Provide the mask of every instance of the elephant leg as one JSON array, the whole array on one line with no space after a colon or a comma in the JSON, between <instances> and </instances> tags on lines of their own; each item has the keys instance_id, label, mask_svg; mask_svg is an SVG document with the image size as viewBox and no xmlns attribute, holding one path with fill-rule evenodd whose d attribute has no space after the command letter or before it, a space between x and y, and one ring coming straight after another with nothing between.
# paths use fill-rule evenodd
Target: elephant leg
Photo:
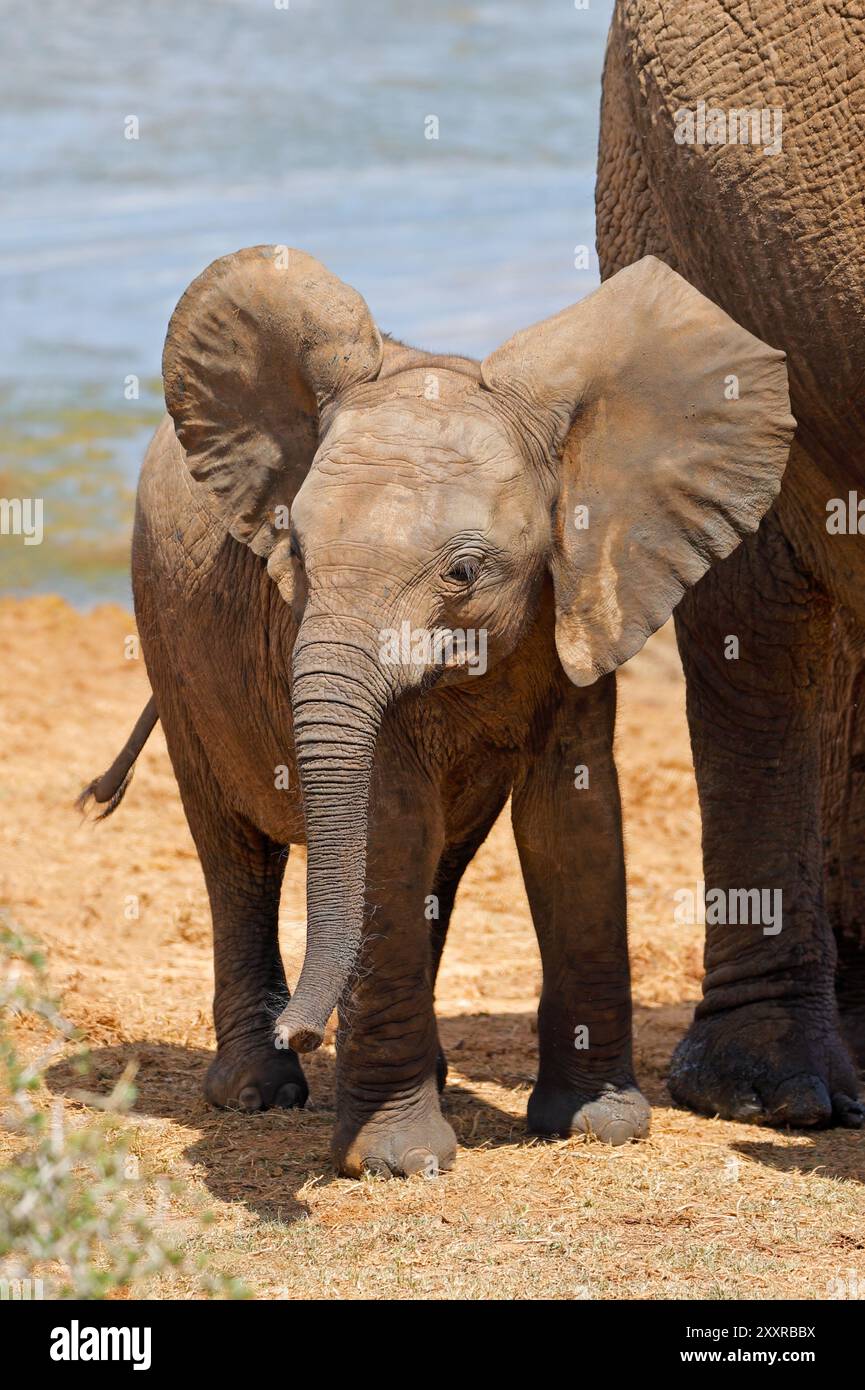
<instances>
[{"instance_id":1,"label":"elephant leg","mask_svg":"<svg viewBox=\"0 0 865 1390\"><path fill-rule=\"evenodd\" d=\"M273 1107L290 1108L305 1105L309 1090L296 1053L274 1047L273 1023L289 997L278 941L278 910L287 849L277 845L229 807L192 728L176 709L168 710L162 721L189 826L199 855L210 900L213 929L215 987L213 1009L218 1052L207 1073L204 1093L211 1104L253 1112Z\"/></svg>"},{"instance_id":2,"label":"elephant leg","mask_svg":"<svg viewBox=\"0 0 865 1390\"><path fill-rule=\"evenodd\" d=\"M429 1177L453 1164L456 1146L455 1134L440 1112L437 1079L439 1047L433 1004L430 924L424 912L443 847L443 823L437 789L385 734L381 737L370 807L367 862L367 904L361 957L349 994L341 1006L337 1044L337 1120L333 1141L333 1158L340 1173L356 1177L367 1171L385 1176L422 1172Z\"/></svg>"},{"instance_id":3,"label":"elephant leg","mask_svg":"<svg viewBox=\"0 0 865 1390\"><path fill-rule=\"evenodd\" d=\"M431 888L437 914L430 923L431 964L433 988L436 982L456 896L463 874L479 848L483 844L506 802L511 780L504 778L488 792L484 789L483 804L478 808L476 822L471 830L443 849ZM447 1059L440 1043L437 1064L437 1083L440 1093L444 1088L447 1077Z\"/></svg>"},{"instance_id":4,"label":"elephant leg","mask_svg":"<svg viewBox=\"0 0 865 1390\"><path fill-rule=\"evenodd\" d=\"M621 811L613 748L616 697L615 678L611 676L582 691L569 685L544 735L543 747L531 749L515 780L512 807L514 831L542 960L543 983L538 1015L539 1074L528 1104L528 1125L533 1132L554 1135L589 1132L614 1145L648 1133L650 1110L633 1077L632 1022Z\"/></svg>"},{"instance_id":5,"label":"elephant leg","mask_svg":"<svg viewBox=\"0 0 865 1390\"><path fill-rule=\"evenodd\" d=\"M860 1068L865 1069L865 629L840 608L835 615L822 722L822 783L825 889L829 921L834 933L837 951L836 992L843 1034Z\"/></svg>"},{"instance_id":6,"label":"elephant leg","mask_svg":"<svg viewBox=\"0 0 865 1390\"><path fill-rule=\"evenodd\" d=\"M687 681L687 708L702 816L707 925L703 995L690 1030L674 1054L668 1084L676 1101L706 1114L775 1125L862 1124L864 1110L857 1102L857 1078L840 1032L834 985L835 949L824 902L820 780L820 720L830 642L832 609L823 591L799 564L773 512L761 529L687 594L677 610L678 639ZM742 911L746 892L761 906Z\"/></svg>"}]
</instances>

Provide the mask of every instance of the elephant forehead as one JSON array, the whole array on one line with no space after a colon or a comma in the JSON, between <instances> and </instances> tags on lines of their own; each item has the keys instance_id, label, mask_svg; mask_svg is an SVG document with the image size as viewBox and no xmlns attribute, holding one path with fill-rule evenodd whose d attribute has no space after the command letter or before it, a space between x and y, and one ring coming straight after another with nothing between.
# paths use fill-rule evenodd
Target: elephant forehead
<instances>
[{"instance_id":1,"label":"elephant forehead","mask_svg":"<svg viewBox=\"0 0 865 1390\"><path fill-rule=\"evenodd\" d=\"M458 478L470 470L496 470L498 465L513 460L513 451L504 432L490 412L482 408L437 407L434 403L404 397L374 406L353 408L340 412L317 453L313 466L321 474L333 473L355 468L384 470L393 476L395 470L407 483L413 474L419 482Z\"/></svg>"}]
</instances>

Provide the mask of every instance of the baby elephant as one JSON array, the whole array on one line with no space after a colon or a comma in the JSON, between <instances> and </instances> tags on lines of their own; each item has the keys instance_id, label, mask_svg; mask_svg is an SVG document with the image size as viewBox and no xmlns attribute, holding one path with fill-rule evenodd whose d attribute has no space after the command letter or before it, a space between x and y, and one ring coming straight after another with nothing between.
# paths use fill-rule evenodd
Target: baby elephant
<instances>
[{"instance_id":1,"label":"baby elephant","mask_svg":"<svg viewBox=\"0 0 865 1390\"><path fill-rule=\"evenodd\" d=\"M211 1102L250 1110L304 1104L308 1091L297 1054L317 1048L338 1006L335 1162L342 1174L434 1172L453 1163L456 1139L438 1104L446 1073L433 1010L433 986L460 878L510 795L515 836L543 963L538 1077L527 1107L530 1130L547 1135L590 1132L613 1144L646 1134L650 1112L634 1081L621 815L613 753L615 671L666 620L685 589L756 527L777 493L792 434L784 356L753 337L652 256L621 271L588 298L516 336L481 362L415 350L380 334L362 298L302 251L257 246L216 261L184 293L169 324L163 362L167 415L146 453L138 494L132 559L136 614L154 698L114 767L87 790L112 809L158 711L209 893L214 928L216 1054L205 1083ZM290 1000L277 941L278 904L288 845L307 843L307 956Z\"/></svg>"}]
</instances>

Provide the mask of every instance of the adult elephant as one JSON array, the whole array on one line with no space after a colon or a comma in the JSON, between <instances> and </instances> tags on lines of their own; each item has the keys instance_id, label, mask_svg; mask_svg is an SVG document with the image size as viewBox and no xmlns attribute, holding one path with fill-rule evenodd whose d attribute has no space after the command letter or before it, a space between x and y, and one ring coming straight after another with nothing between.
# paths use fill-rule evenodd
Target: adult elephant
<instances>
[{"instance_id":1,"label":"adult elephant","mask_svg":"<svg viewBox=\"0 0 865 1390\"><path fill-rule=\"evenodd\" d=\"M865 543L859 533L858 489L865 491L865 165L862 158L865 34L862 4L828 0L805 11L792 0L751 5L744 0L620 0L614 15L605 64L597 194L598 249L604 278L650 252L661 257L754 334L787 352L797 435L780 497L760 531L691 591L675 613L702 814L706 888L777 890L783 894L783 929L769 934L758 925L708 925L704 989L690 1031L674 1055L669 1082L674 1097L699 1111L776 1124L863 1123L854 1059L865 1063L865 654Z\"/></svg>"},{"instance_id":2,"label":"adult elephant","mask_svg":"<svg viewBox=\"0 0 865 1390\"><path fill-rule=\"evenodd\" d=\"M528 1104L531 1129L556 1134L590 1130L613 1143L645 1133L649 1111L633 1080L620 809L613 756L614 668L634 653L708 567L754 530L777 494L792 435L783 355L754 339L661 262L647 256L570 309L517 335L480 364L408 348L381 337L362 298L305 253L261 246L218 260L187 289L169 324L163 366L168 414L149 449L140 480L133 547L134 602L154 698L114 767L90 789L112 809L158 710L209 890L214 927L216 1056L205 1087L212 1102L250 1109L304 1103L306 1086L297 1053L318 1046L333 1007L340 1005L334 1154L340 1170L405 1173L451 1162L455 1140L438 1107L444 1072L433 1010L433 982L460 876L512 792L513 822L543 963L538 1080ZM295 994L289 1001L277 937L279 893L288 845L307 841L307 953ZM749 383L739 402L727 400L723 379L733 369Z\"/></svg>"}]
</instances>

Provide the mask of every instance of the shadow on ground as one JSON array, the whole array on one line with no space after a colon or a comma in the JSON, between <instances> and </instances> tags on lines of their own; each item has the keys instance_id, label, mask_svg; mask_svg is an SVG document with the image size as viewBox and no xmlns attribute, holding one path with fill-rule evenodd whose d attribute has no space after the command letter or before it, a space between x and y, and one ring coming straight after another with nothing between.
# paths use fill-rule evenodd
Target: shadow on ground
<instances>
[{"instance_id":1,"label":"shadow on ground","mask_svg":"<svg viewBox=\"0 0 865 1390\"><path fill-rule=\"evenodd\" d=\"M735 1141L731 1145L731 1150L750 1162L758 1163L781 1173L811 1175L827 1178L840 1178L865 1184L865 1131L839 1128L820 1130L789 1130L780 1132L806 1138L807 1144L798 1144L793 1147L779 1144L771 1139Z\"/></svg>"},{"instance_id":2,"label":"shadow on ground","mask_svg":"<svg viewBox=\"0 0 865 1390\"><path fill-rule=\"evenodd\" d=\"M195 1166L212 1196L222 1201L241 1203L263 1219L287 1222L307 1216L309 1208L296 1194L308 1181L331 1182L330 1137L334 1119L334 1059L330 1053L315 1053L303 1063L310 1086L310 1102L303 1111L272 1111L251 1115L213 1109L203 1098L204 1077L214 1054L203 1049L143 1039L128 1043L90 1049L88 1070L82 1073L70 1059L54 1064L45 1075L52 1093L70 1098L108 1095L127 1066L136 1062L136 1099L131 1115L132 1121L167 1120L198 1133L183 1155ZM459 1068L453 1066L443 1101L443 1110L455 1130L461 1148L529 1143L523 1115L514 1116L475 1092L460 1079ZM456 1019L466 1039L477 1031L488 1041L491 1019ZM478 1063L478 1072L489 1070Z\"/></svg>"},{"instance_id":3,"label":"shadow on ground","mask_svg":"<svg viewBox=\"0 0 865 1390\"><path fill-rule=\"evenodd\" d=\"M304 1111L272 1111L256 1115L214 1110L203 1099L204 1076L213 1054L205 1050L146 1039L91 1050L91 1071L83 1076L68 1061L55 1064L46 1075L52 1091L68 1097L82 1091L107 1095L128 1063L137 1062L135 1120L167 1119L198 1134L183 1153L216 1199L241 1204L264 1219L288 1222L307 1216L309 1207L296 1195L308 1181L333 1182L329 1146L334 1117L334 1059L328 1051L312 1054L304 1063L310 1087L310 1103ZM440 1018L440 1032L450 1069L442 1107L463 1149L529 1145L533 1141L525 1129L525 1108L535 1074L537 1040L532 1013L479 1014ZM807 1148L779 1143L765 1130L759 1139L733 1141L734 1131L730 1125L731 1149L747 1159L781 1171L815 1172L865 1182L865 1135L849 1131L798 1131L809 1139ZM669 1057L690 1016L691 1005L680 1004L635 1010L637 1077L655 1109L672 1106L663 1080Z\"/></svg>"}]
</instances>

